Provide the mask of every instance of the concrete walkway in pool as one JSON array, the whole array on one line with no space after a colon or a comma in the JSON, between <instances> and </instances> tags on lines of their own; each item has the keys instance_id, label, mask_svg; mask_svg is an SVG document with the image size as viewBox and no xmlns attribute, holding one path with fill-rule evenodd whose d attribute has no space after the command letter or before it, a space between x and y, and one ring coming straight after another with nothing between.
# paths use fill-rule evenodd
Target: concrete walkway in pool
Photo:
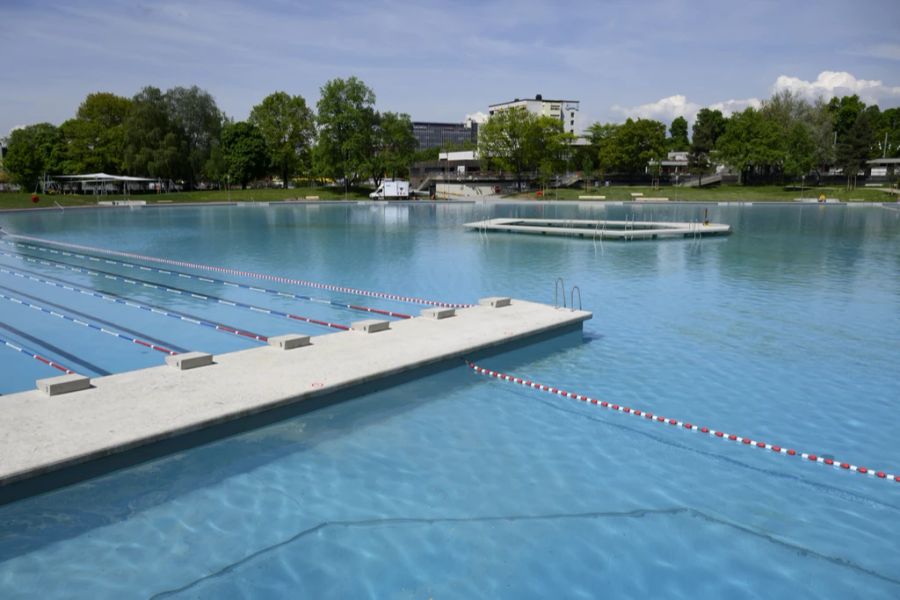
<instances>
[{"instance_id":1,"label":"concrete walkway in pool","mask_svg":"<svg viewBox=\"0 0 900 600\"><path fill-rule=\"evenodd\" d=\"M193 431L429 365L542 334L578 327L593 315L589 312L568 310L514 299L507 307L484 305L456 310L455 316L439 319L425 316L391 323L389 330L370 333L351 331L313 337L311 345L288 350L268 346L214 356L214 364L183 371L167 365L93 379L91 389L50 396L38 390L4 396L0 405L0 487L5 485Z\"/></svg>"}]
</instances>

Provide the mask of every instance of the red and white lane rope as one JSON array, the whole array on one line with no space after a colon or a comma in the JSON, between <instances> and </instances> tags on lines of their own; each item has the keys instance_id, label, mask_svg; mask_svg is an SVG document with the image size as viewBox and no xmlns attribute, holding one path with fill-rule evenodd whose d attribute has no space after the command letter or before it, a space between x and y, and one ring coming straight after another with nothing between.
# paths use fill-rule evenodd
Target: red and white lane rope
<instances>
[{"instance_id":1,"label":"red and white lane rope","mask_svg":"<svg viewBox=\"0 0 900 600\"><path fill-rule=\"evenodd\" d=\"M10 341L0 336L0 344L26 355L66 374L76 374L76 372L33 351L22 346L17 345Z\"/></svg>"},{"instance_id":2,"label":"red and white lane rope","mask_svg":"<svg viewBox=\"0 0 900 600\"><path fill-rule=\"evenodd\" d=\"M150 304L140 302L109 292L102 293L73 283L60 280L52 281L46 278L30 275L0 266L0 272L24 279L28 279L65 290L75 292L119 304L172 318L199 326L211 328L225 333L255 340L264 343L268 341L268 337L248 330L240 329L221 323L200 318L184 313Z\"/></svg>"},{"instance_id":3,"label":"red and white lane rope","mask_svg":"<svg viewBox=\"0 0 900 600\"><path fill-rule=\"evenodd\" d=\"M244 309L251 311L322 326L345 331L350 330L349 326L259 306L237 301L233 301L209 294L203 294L189 290L155 283L146 280L129 278L105 271L73 266L57 261L39 261L31 259L35 262L42 262L49 266L123 282L131 285L140 286L163 290L169 293ZM54 284L42 278L22 273L21 275L37 282ZM5 255L14 258L19 258L23 255L15 255L0 251L0 256ZM0 273L18 274L0 266ZM28 257L21 260L29 260Z\"/></svg>"},{"instance_id":4,"label":"red and white lane rope","mask_svg":"<svg viewBox=\"0 0 900 600\"><path fill-rule=\"evenodd\" d=\"M6 300L13 303L30 308L63 320L104 333L131 343L143 346L168 355L176 355L178 352L165 347L154 344L148 341L109 329L101 325L87 321L35 304L23 299L7 295L0 291L0 299Z\"/></svg>"},{"instance_id":5,"label":"red and white lane rope","mask_svg":"<svg viewBox=\"0 0 900 600\"><path fill-rule=\"evenodd\" d=\"M736 442L748 447L769 450L782 455L801 458L807 461L824 464L839 469L852 471L875 478L894 481L900 483L900 476L840 461L811 454L749 438L712 429L704 426L700 426L633 408L595 399L585 395L567 391L504 373L487 369L466 360L467 365L475 372L487 376L552 394L577 400L599 407L645 419L660 424L667 424L683 430L696 431L722 440Z\"/></svg>"},{"instance_id":6,"label":"red and white lane rope","mask_svg":"<svg viewBox=\"0 0 900 600\"><path fill-rule=\"evenodd\" d=\"M403 319L410 319L411 315L394 311L338 302L333 300L254 286L238 282L215 278L196 275L181 271L150 267L130 262L104 258L103 263L175 277L208 283L213 283L266 294L333 306L356 311L383 315ZM73 257L100 263L101 259L90 255L44 247L20 242L16 243L0 240L4 244L14 248L20 246L42 252L47 252L67 257ZM2 255L15 258L26 257L22 260L38 261L43 260L25 255L0 252ZM58 264L68 264L56 261L52 261Z\"/></svg>"},{"instance_id":7,"label":"red and white lane rope","mask_svg":"<svg viewBox=\"0 0 900 600\"><path fill-rule=\"evenodd\" d=\"M453 308L465 308L473 305L467 304L450 303L409 296L405 296L383 292L371 291L348 287L249 271L240 270L224 267L202 264L118 251L84 245L67 243L31 236L2 232L11 238L104 254L118 256L150 262L173 265L201 270L210 271L281 283L354 294L403 302Z\"/></svg>"}]
</instances>

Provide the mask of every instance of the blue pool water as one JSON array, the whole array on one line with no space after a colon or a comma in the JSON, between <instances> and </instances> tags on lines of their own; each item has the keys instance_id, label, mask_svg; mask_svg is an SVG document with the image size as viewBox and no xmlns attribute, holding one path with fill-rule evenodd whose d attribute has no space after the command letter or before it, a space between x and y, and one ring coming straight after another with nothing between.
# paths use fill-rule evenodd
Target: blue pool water
<instances>
[{"instance_id":1,"label":"blue pool water","mask_svg":"<svg viewBox=\"0 0 900 600\"><path fill-rule=\"evenodd\" d=\"M774 598L895 598L900 596L900 485L710 438L479 376L462 366L54 492L0 507L0 596L5 597L166 597L591 598L595 597ZM460 224L489 216L688 220L701 218L706 206L624 207L433 205L389 206L333 205L78 211L0 215L2 228L54 240L461 303L496 293L552 303L555 278L580 286L585 307L595 313L583 332L486 360L484 366L663 415L890 472L900 471L896 421L900 386L900 212L876 207L818 206L708 207L711 219L735 227L730 238L626 243L464 232ZM75 311L181 348L220 352L251 347L259 342L47 284L62 281L267 335L296 331L316 335L330 330L121 280L121 275L343 324L368 316L348 310L18 245L0 241L0 292L61 312ZM0 335L89 375L162 364L162 354L0 298ZM26 389L57 371L0 346L0 394ZM414 305L266 282L266 287L391 310L416 312ZM221 275L243 284L259 281Z\"/></svg>"}]
</instances>

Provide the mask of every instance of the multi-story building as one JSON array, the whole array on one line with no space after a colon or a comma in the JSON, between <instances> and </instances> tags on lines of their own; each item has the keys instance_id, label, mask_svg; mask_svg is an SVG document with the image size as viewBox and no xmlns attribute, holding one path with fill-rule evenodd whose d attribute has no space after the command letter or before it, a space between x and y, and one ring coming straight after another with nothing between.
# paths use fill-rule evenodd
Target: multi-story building
<instances>
[{"instance_id":1,"label":"multi-story building","mask_svg":"<svg viewBox=\"0 0 900 600\"><path fill-rule=\"evenodd\" d=\"M552 117L561 121L566 132L577 134L580 129L579 116L580 102L576 100L546 100L539 94L533 99L515 99L510 102L489 105L489 115L493 115L497 112L514 108L523 108L536 115Z\"/></svg>"},{"instance_id":2,"label":"multi-story building","mask_svg":"<svg viewBox=\"0 0 900 600\"><path fill-rule=\"evenodd\" d=\"M458 147L477 144L478 123L473 122L459 123L413 122L413 133L417 140L419 149Z\"/></svg>"}]
</instances>

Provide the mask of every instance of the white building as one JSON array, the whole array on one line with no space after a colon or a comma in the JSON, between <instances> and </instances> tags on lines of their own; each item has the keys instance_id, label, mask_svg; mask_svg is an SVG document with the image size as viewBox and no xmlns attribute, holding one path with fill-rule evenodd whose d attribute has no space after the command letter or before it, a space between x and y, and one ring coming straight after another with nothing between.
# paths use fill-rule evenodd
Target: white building
<instances>
[{"instance_id":1,"label":"white building","mask_svg":"<svg viewBox=\"0 0 900 600\"><path fill-rule=\"evenodd\" d=\"M524 108L534 114L541 116L548 116L562 121L564 131L575 134L579 133L581 128L579 114L580 102L576 100L546 100L539 94L533 99L514 99L513 101L489 105L489 115L493 115L497 112L513 108Z\"/></svg>"}]
</instances>

